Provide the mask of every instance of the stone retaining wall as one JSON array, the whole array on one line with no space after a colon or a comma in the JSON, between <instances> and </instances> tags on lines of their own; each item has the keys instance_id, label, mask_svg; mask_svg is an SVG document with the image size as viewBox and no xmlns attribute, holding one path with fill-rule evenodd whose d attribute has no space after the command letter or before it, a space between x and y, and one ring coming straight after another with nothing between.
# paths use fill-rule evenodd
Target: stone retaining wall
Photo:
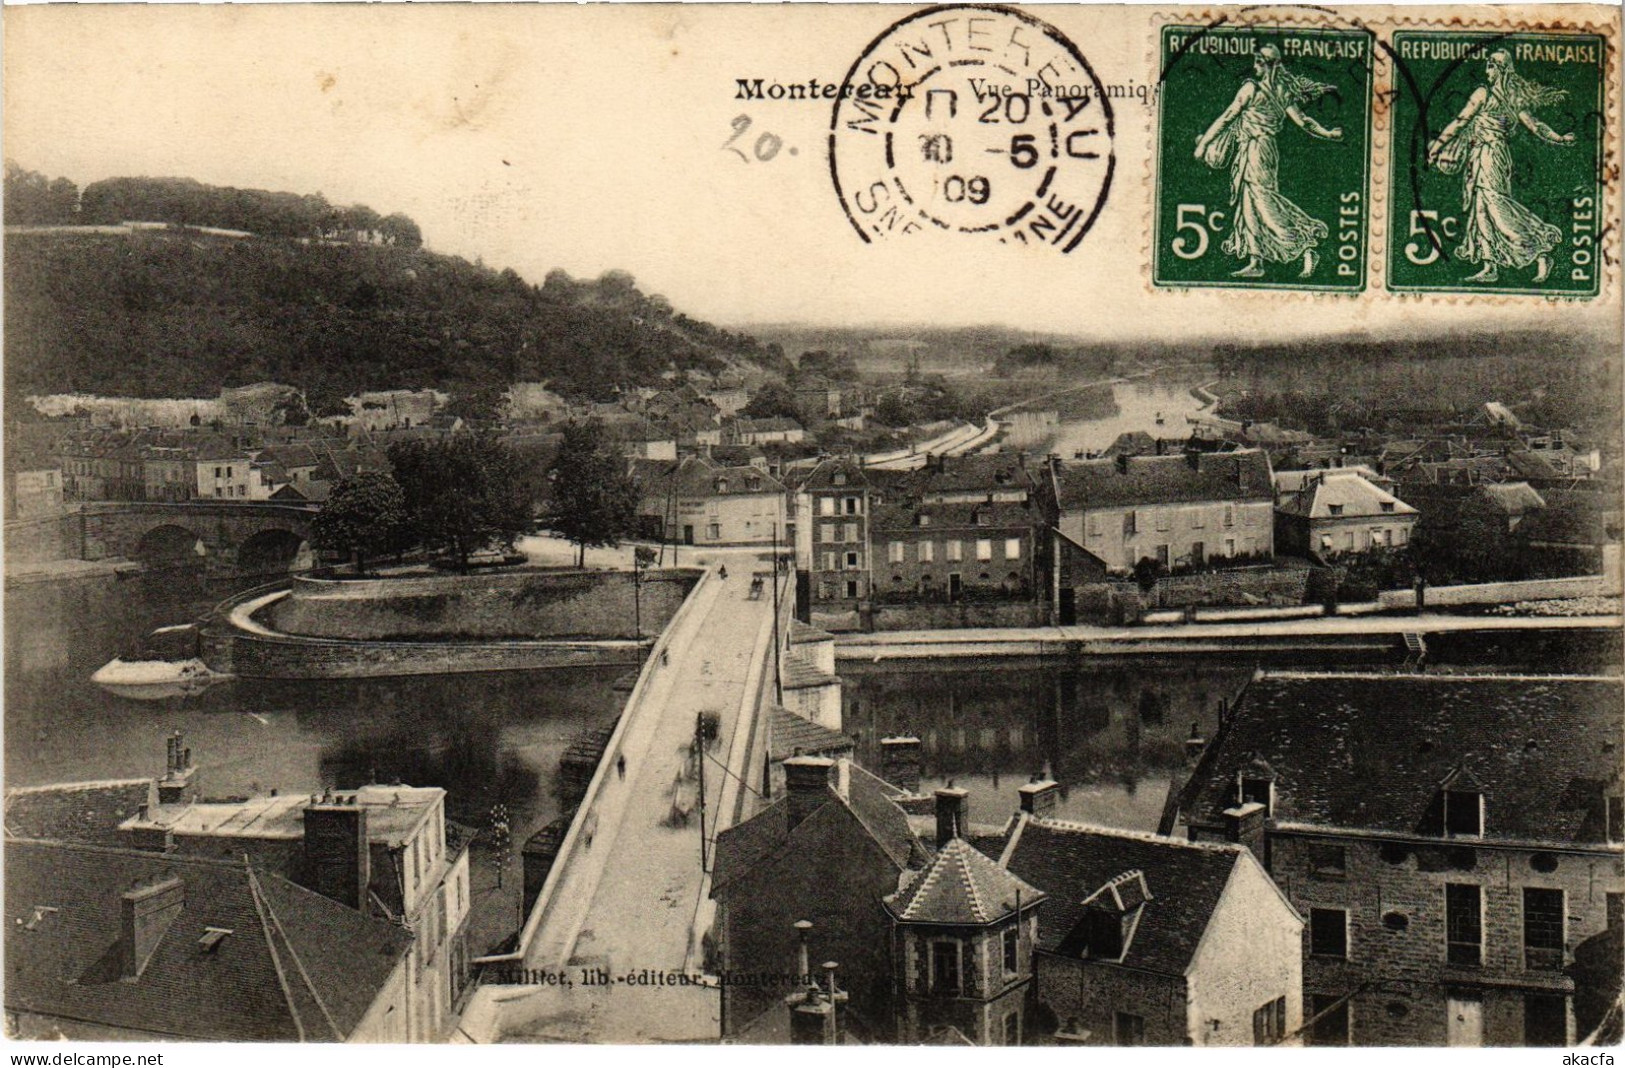
<instances>
[{"instance_id":1,"label":"stone retaining wall","mask_svg":"<svg viewBox=\"0 0 1625 1068\"><path fill-rule=\"evenodd\" d=\"M563 642L454 643L450 642L351 642L272 637L241 633L211 634L204 642L204 659L213 669L251 678L351 678L514 670L532 670L584 666L635 666L643 660L644 648L632 644L611 646Z\"/></svg>"},{"instance_id":2,"label":"stone retaining wall","mask_svg":"<svg viewBox=\"0 0 1625 1068\"><path fill-rule=\"evenodd\" d=\"M633 575L626 572L565 571L553 572L528 570L464 575L439 575L367 580L295 579L290 596L272 606L263 622L283 634L351 641L406 642L441 639L457 641L634 638L636 593L643 637L658 635L680 605L695 581L694 571L672 570L646 573L635 591Z\"/></svg>"}]
</instances>

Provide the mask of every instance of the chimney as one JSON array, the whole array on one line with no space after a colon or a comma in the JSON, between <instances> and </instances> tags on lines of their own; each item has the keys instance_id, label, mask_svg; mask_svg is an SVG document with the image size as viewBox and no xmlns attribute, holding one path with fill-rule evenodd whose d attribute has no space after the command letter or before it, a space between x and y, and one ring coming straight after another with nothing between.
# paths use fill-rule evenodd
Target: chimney
<instances>
[{"instance_id":1,"label":"chimney","mask_svg":"<svg viewBox=\"0 0 1625 1068\"><path fill-rule=\"evenodd\" d=\"M936 844L939 850L951 840L967 833L968 819L968 791L950 786L935 790Z\"/></svg>"},{"instance_id":2,"label":"chimney","mask_svg":"<svg viewBox=\"0 0 1625 1068\"><path fill-rule=\"evenodd\" d=\"M835 762L829 758L798 756L787 759L783 762L788 803L789 828L793 829L829 800L831 775Z\"/></svg>"},{"instance_id":3,"label":"chimney","mask_svg":"<svg viewBox=\"0 0 1625 1068\"><path fill-rule=\"evenodd\" d=\"M1200 450L1192 448L1185 451L1185 458L1188 465L1192 471L1200 471L1202 454Z\"/></svg>"},{"instance_id":4,"label":"chimney","mask_svg":"<svg viewBox=\"0 0 1625 1068\"><path fill-rule=\"evenodd\" d=\"M351 802L347 804L341 799L308 805L304 810L304 844L311 888L322 895L359 910L364 910L370 879L370 849L368 837L368 818L366 809Z\"/></svg>"},{"instance_id":5,"label":"chimney","mask_svg":"<svg viewBox=\"0 0 1625 1068\"><path fill-rule=\"evenodd\" d=\"M909 794L919 794L921 778L921 741L916 737L908 736L885 737L881 741L881 777L888 783Z\"/></svg>"},{"instance_id":6,"label":"chimney","mask_svg":"<svg viewBox=\"0 0 1625 1068\"><path fill-rule=\"evenodd\" d=\"M166 771L156 784L159 804L183 804L187 791L191 787L195 771L191 762L190 749L184 745L182 732L176 731L166 739Z\"/></svg>"},{"instance_id":7,"label":"chimney","mask_svg":"<svg viewBox=\"0 0 1625 1068\"><path fill-rule=\"evenodd\" d=\"M185 905L184 883L177 876L126 892L121 899L121 938L122 976L128 980L139 977L167 931Z\"/></svg>"},{"instance_id":8,"label":"chimney","mask_svg":"<svg viewBox=\"0 0 1625 1068\"><path fill-rule=\"evenodd\" d=\"M1060 799L1060 784L1051 779L1035 776L1033 780L1018 788L1020 811L1036 817L1047 816L1056 809Z\"/></svg>"},{"instance_id":9,"label":"chimney","mask_svg":"<svg viewBox=\"0 0 1625 1068\"><path fill-rule=\"evenodd\" d=\"M1115 458L1117 472L1123 475L1127 473L1130 458L1126 452L1122 452L1117 454Z\"/></svg>"},{"instance_id":10,"label":"chimney","mask_svg":"<svg viewBox=\"0 0 1625 1068\"><path fill-rule=\"evenodd\" d=\"M1265 853L1265 806L1255 800L1223 811L1226 840L1245 846L1262 862L1266 862Z\"/></svg>"},{"instance_id":11,"label":"chimney","mask_svg":"<svg viewBox=\"0 0 1625 1068\"><path fill-rule=\"evenodd\" d=\"M813 976L806 977L807 985L800 991L789 996L785 1001L790 1009L791 1045L839 1045L842 1041L838 1008L848 1000L848 993L837 988L834 975L839 965L834 962L825 962L822 966L827 981L821 985Z\"/></svg>"}]
</instances>

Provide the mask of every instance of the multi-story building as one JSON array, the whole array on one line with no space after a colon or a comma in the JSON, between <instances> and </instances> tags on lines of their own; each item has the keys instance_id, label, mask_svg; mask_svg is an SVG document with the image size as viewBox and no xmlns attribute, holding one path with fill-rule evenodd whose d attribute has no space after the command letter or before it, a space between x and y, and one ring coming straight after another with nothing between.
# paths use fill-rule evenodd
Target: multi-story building
<instances>
[{"instance_id":1,"label":"multi-story building","mask_svg":"<svg viewBox=\"0 0 1625 1068\"><path fill-rule=\"evenodd\" d=\"M813 614L851 612L872 593L872 580L869 520L873 490L869 476L855 457L838 457L822 461L807 474L798 488L796 539L798 567L808 572L808 601Z\"/></svg>"},{"instance_id":2,"label":"multi-story building","mask_svg":"<svg viewBox=\"0 0 1625 1068\"><path fill-rule=\"evenodd\" d=\"M1266 561L1274 556L1274 498L1268 454L1256 448L1223 452L1188 451L1182 455L1118 456L1108 459L1056 462L1054 474L1059 533L1099 560L1113 573L1127 574L1144 558L1171 570L1198 567L1218 558L1245 558Z\"/></svg>"},{"instance_id":3,"label":"multi-story building","mask_svg":"<svg viewBox=\"0 0 1625 1068\"><path fill-rule=\"evenodd\" d=\"M634 467L641 488L638 509L641 527L649 536L690 545L772 545L776 540L788 550L790 534L786 527L786 495L783 483L756 466L726 467L700 456L688 456L675 463L641 462Z\"/></svg>"},{"instance_id":4,"label":"multi-story building","mask_svg":"<svg viewBox=\"0 0 1625 1068\"><path fill-rule=\"evenodd\" d=\"M1030 1040L1092 1045L1270 1045L1292 1042L1303 1021L1301 939L1304 922L1251 853L1240 845L1202 843L1058 821L1038 814L1054 802L1024 797L1024 808L1002 856L1002 867L1048 895L1036 914L1034 995L1054 1029ZM1059 791L1055 783L1030 786L1036 792Z\"/></svg>"},{"instance_id":5,"label":"multi-story building","mask_svg":"<svg viewBox=\"0 0 1625 1068\"><path fill-rule=\"evenodd\" d=\"M1625 810L1621 797L1622 682L1619 678L1279 674L1254 679L1202 756L1181 799L1180 819L1193 839L1238 839L1255 852L1307 922L1302 950L1308 1039L1316 1045L1572 1045L1598 1027L1600 1014L1619 994L1621 924L1625 924ZM1593 990L1571 966L1600 950L1611 955L1611 990Z\"/></svg>"},{"instance_id":6,"label":"multi-story building","mask_svg":"<svg viewBox=\"0 0 1625 1068\"><path fill-rule=\"evenodd\" d=\"M1407 546L1419 515L1419 510L1372 482L1353 468L1333 468L1314 472L1281 472L1286 476L1304 476L1277 480L1277 484L1295 485L1297 489L1283 489L1275 509L1276 547L1279 551L1304 555L1325 561L1335 557Z\"/></svg>"}]
</instances>

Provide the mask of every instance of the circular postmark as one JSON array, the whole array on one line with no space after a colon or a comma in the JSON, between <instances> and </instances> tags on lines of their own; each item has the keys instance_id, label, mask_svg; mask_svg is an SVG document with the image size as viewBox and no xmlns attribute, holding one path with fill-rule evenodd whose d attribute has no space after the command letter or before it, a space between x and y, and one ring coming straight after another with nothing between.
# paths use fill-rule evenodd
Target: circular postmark
<instances>
[{"instance_id":1,"label":"circular postmark","mask_svg":"<svg viewBox=\"0 0 1625 1068\"><path fill-rule=\"evenodd\" d=\"M1106 202L1115 166L1112 113L1104 88L1077 47L1050 25L1025 13L1001 6L953 5L925 9L893 24L864 50L841 83L831 121L829 157L833 183L846 215L864 241L873 242L928 230L980 235L1005 243L1045 245L1070 253L1081 242Z\"/></svg>"}]
</instances>

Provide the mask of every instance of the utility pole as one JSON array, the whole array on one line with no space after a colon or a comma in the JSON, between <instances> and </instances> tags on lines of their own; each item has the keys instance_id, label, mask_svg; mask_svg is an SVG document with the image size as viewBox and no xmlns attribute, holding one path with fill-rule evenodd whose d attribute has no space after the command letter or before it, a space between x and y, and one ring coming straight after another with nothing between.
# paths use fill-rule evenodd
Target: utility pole
<instances>
[{"instance_id":1,"label":"utility pole","mask_svg":"<svg viewBox=\"0 0 1625 1068\"><path fill-rule=\"evenodd\" d=\"M706 830L706 800L704 734L704 711L696 713L696 720L694 740L694 748L698 771L698 805L700 824L700 852L702 873L708 872L708 864Z\"/></svg>"},{"instance_id":2,"label":"utility pole","mask_svg":"<svg viewBox=\"0 0 1625 1068\"><path fill-rule=\"evenodd\" d=\"M773 593L773 636L774 658L773 662L774 676L775 701L778 705L783 706L781 657L780 612L780 564L777 533L777 521L772 523L772 571L771 578Z\"/></svg>"}]
</instances>

